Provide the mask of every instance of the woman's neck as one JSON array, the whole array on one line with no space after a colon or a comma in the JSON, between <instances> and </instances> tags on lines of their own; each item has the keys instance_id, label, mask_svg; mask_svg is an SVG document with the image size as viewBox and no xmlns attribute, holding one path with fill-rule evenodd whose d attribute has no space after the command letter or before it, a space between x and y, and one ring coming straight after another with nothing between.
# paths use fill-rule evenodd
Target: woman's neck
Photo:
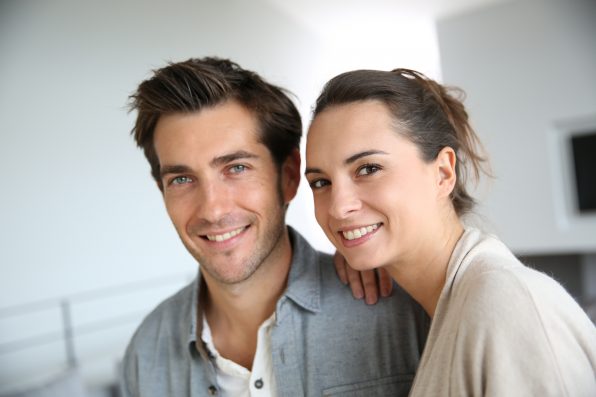
<instances>
[{"instance_id":1,"label":"woman's neck","mask_svg":"<svg viewBox=\"0 0 596 397\"><path fill-rule=\"evenodd\" d=\"M387 266L386 269L396 282L419 303L432 319L434 315L439 298L445 284L447 269L451 255L464 230L459 218L454 213L454 218L450 221L439 231L433 234L426 234L424 241L417 250L398 262Z\"/></svg>"}]
</instances>

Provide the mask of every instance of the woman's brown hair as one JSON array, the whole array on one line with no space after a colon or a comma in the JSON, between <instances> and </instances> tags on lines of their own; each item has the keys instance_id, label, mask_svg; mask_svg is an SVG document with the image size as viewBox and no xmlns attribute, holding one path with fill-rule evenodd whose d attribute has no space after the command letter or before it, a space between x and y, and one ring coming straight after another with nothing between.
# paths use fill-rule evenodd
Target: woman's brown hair
<instances>
[{"instance_id":1,"label":"woman's brown hair","mask_svg":"<svg viewBox=\"0 0 596 397\"><path fill-rule=\"evenodd\" d=\"M481 144L477 135L470 125L468 115L463 104L463 91L455 88L448 88L428 78L421 73L408 69L396 69L391 71L359 70L344 73L337 76L327 83L317 100L313 114L313 118L331 106L376 99L386 105L392 116L396 125L396 130L417 145L424 160L428 162L433 161L444 147L451 147L456 153L456 184L451 194L451 199L456 213L461 216L473 208L475 201L466 189L466 179L470 170L477 182L482 171L487 172L487 160L482 151Z\"/></svg>"}]
</instances>

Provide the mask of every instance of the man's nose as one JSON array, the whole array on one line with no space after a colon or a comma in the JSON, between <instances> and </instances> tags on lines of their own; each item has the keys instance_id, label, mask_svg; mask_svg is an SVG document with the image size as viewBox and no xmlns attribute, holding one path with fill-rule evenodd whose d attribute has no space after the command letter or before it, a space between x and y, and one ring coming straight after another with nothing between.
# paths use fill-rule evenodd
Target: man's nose
<instances>
[{"instance_id":1,"label":"man's nose","mask_svg":"<svg viewBox=\"0 0 596 397\"><path fill-rule=\"evenodd\" d=\"M200 193L197 198L197 216L210 223L216 223L231 212L233 197L229 189L221 183L213 182L203 183L200 189Z\"/></svg>"}]
</instances>

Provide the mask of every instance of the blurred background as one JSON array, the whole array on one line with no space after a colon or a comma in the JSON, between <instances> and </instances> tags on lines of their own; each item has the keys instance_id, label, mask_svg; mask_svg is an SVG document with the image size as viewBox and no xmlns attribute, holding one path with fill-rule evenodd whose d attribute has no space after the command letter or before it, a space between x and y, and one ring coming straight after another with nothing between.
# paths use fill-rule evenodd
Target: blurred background
<instances>
[{"instance_id":1,"label":"blurred background","mask_svg":"<svg viewBox=\"0 0 596 397\"><path fill-rule=\"evenodd\" d=\"M144 157L129 135L135 117L126 111L127 97L152 70L173 61L209 55L229 58L292 91L307 127L312 105L324 83L338 73L357 68L386 69L401 67L416 69L448 85L465 89L470 117L489 153L495 178L482 183L475 191L480 203L475 221L499 235L525 262L555 276L589 312L596 297L596 213L594 209L596 108L596 0L305 0L301 1L269 0L184 0L156 1L0 0L0 168L2 172L0 202L0 395L68 379L76 367L76 379L70 395L110 395L119 360L134 329L155 304L194 278L198 265L184 249L170 223ZM302 183L298 196L289 208L288 223L301 231L316 248L331 252L331 246L315 223L308 184Z\"/></svg>"}]
</instances>

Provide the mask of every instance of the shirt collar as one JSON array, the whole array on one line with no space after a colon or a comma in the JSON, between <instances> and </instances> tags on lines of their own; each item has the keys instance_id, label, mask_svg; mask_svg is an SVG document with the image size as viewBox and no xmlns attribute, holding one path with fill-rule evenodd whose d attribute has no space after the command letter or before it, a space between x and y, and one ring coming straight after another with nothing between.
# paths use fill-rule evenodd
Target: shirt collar
<instances>
[{"instance_id":1,"label":"shirt collar","mask_svg":"<svg viewBox=\"0 0 596 397\"><path fill-rule=\"evenodd\" d=\"M318 265L320 253L315 250L299 233L292 228L288 226L288 229L293 251L292 258L292 263L288 280L288 285L284 294L298 305L312 312L320 312L320 296L321 290L320 270Z\"/></svg>"},{"instance_id":2,"label":"shirt collar","mask_svg":"<svg viewBox=\"0 0 596 397\"><path fill-rule=\"evenodd\" d=\"M301 307L315 313L320 311L320 271L318 264L320 254L295 230L291 227L287 226L292 248L292 262L288 279L288 285L283 296L287 297ZM198 351L207 357L208 353L202 342L197 343L197 335L202 334L203 307L198 303L204 301L203 296L207 291L204 279L199 270L196 280L192 283L191 300L191 310L188 314L185 329L189 333L185 335L188 344L197 346ZM281 298L278 302L278 307L282 300Z\"/></svg>"},{"instance_id":3,"label":"shirt collar","mask_svg":"<svg viewBox=\"0 0 596 397\"><path fill-rule=\"evenodd\" d=\"M203 319L203 308L198 304L201 299L202 294L206 293L207 290L200 271L198 271L198 275L193 283L190 297L191 301L190 311L187 315L187 322L185 325L185 332L189 332L185 336L187 339L187 343L194 347L197 338L197 334L202 332L202 322L198 322L197 319ZM208 354L200 342L197 346L199 352L203 355L207 355Z\"/></svg>"}]
</instances>

